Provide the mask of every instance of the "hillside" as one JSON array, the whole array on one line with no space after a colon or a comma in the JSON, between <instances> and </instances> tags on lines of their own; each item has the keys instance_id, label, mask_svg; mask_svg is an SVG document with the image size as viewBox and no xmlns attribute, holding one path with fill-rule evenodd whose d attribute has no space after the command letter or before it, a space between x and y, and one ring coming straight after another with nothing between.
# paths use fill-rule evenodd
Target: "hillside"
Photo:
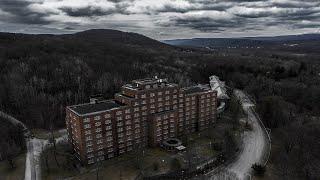
<instances>
[{"instance_id":1,"label":"hillside","mask_svg":"<svg viewBox=\"0 0 320 180\"><path fill-rule=\"evenodd\" d=\"M0 109L24 122L30 128L36 128L49 129L50 127L61 128L65 127L65 106L75 104L87 102L90 95L101 93L107 98L113 98L114 93L118 92L123 84L134 79L153 76L163 77L182 86L187 86L199 83L207 83L210 75L215 74L227 83L229 87L242 89L250 94L256 100L261 117L266 126L271 129L273 139L277 139L273 147L270 163L271 168L267 172L277 177L270 179L280 179L298 177L305 179L309 177L319 177L320 171L312 165L319 164L320 160L318 154L319 144L315 143L319 141L320 91L320 59L318 40L302 41L297 45L292 46L274 45L272 41L249 39L221 39L213 43L223 49L183 48L167 45L139 34L108 30L91 30L74 34L58 35L33 35L0 33ZM260 45L268 43L272 44L261 48L242 47L251 44ZM272 171L282 171L285 166L289 172L285 177ZM211 40L204 41L198 38L197 43L213 44ZM226 48L226 44L240 44L241 47Z\"/></svg>"},{"instance_id":2,"label":"hillside","mask_svg":"<svg viewBox=\"0 0 320 180\"><path fill-rule=\"evenodd\" d=\"M186 39L166 40L162 41L165 43L176 46L204 48L212 50L217 49L221 50L222 49L250 49L267 50L280 51L295 52L299 52L318 53L320 49L318 48L320 45L320 34L304 34L300 35L283 36L267 37L255 37L233 38L202 38Z\"/></svg>"}]
</instances>

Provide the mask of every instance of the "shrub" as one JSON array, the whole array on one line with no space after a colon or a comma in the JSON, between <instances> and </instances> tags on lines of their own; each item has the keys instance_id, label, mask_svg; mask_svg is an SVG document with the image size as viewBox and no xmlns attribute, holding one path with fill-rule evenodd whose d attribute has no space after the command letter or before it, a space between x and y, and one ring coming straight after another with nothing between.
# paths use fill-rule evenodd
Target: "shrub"
<instances>
[{"instance_id":1,"label":"shrub","mask_svg":"<svg viewBox=\"0 0 320 180\"><path fill-rule=\"evenodd\" d=\"M263 176L266 170L266 167L260 164L255 163L255 164L252 165L252 169L254 170L255 175L259 176Z\"/></svg>"}]
</instances>

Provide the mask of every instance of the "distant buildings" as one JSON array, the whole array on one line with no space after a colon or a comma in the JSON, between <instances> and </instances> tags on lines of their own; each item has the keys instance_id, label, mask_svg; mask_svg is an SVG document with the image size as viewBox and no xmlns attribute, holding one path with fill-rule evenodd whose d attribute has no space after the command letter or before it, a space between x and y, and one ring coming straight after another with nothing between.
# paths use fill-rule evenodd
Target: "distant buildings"
<instances>
[{"instance_id":1,"label":"distant buildings","mask_svg":"<svg viewBox=\"0 0 320 180\"><path fill-rule=\"evenodd\" d=\"M217 109L217 113L221 113L225 110L226 102L226 101L230 99L230 97L228 96L226 87L225 82L221 81L220 80L218 76L214 76L214 75L209 77L210 81L210 86L212 90L217 92L217 96L218 102L219 105Z\"/></svg>"},{"instance_id":2,"label":"distant buildings","mask_svg":"<svg viewBox=\"0 0 320 180\"><path fill-rule=\"evenodd\" d=\"M157 146L166 139L183 135L191 132L200 131L207 128L215 121L217 105L217 91L211 90L209 85L201 85L185 88L179 88L177 84L168 83L166 79L160 79L158 77L134 80L129 84L122 86L120 93L116 94L114 100L104 100L98 97L91 98L90 103L68 106L66 109L66 123L69 137L69 141L73 147L78 159L87 164L93 163L97 160L102 160L114 157L133 150L135 146Z\"/></svg>"}]
</instances>

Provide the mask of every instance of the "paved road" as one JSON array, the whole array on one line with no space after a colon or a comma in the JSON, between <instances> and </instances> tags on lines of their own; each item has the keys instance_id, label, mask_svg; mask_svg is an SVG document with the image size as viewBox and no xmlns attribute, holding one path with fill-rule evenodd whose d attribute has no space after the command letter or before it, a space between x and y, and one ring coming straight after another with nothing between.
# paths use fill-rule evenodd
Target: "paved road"
<instances>
[{"instance_id":1,"label":"paved road","mask_svg":"<svg viewBox=\"0 0 320 180\"><path fill-rule=\"evenodd\" d=\"M41 156L42 151L47 148L49 144L48 140L33 138L29 137L30 133L25 124L11 116L1 111L0 112L0 116L5 118L9 120L12 124L16 125L20 125L24 128L24 132L26 139L27 152L26 156L25 173L25 180L41 180L40 155ZM56 138L56 143L66 142L67 138L66 131L65 129L59 131L62 137Z\"/></svg>"},{"instance_id":2,"label":"paved road","mask_svg":"<svg viewBox=\"0 0 320 180\"><path fill-rule=\"evenodd\" d=\"M41 154L44 150L50 146L49 141L44 139L42 139L32 138L27 141L27 145L28 149L26 161L25 180L41 180L41 169L40 165L41 161ZM66 142L67 138L66 131L60 131L64 134L58 138L56 138L56 144L63 143L61 142Z\"/></svg>"},{"instance_id":3,"label":"paved road","mask_svg":"<svg viewBox=\"0 0 320 180\"><path fill-rule=\"evenodd\" d=\"M235 90L234 93L239 99L241 103L244 110L248 116L248 120L252 127L252 131L247 131L243 133L242 140L242 147L239 156L230 164L225 167L219 169L208 174L207 178L215 180L222 180L226 179L239 180L250 179L252 172L251 166L255 163L264 163L265 159L269 152L270 142L266 133L266 131L263 126L253 109L254 104L243 92L239 90Z\"/></svg>"}]
</instances>

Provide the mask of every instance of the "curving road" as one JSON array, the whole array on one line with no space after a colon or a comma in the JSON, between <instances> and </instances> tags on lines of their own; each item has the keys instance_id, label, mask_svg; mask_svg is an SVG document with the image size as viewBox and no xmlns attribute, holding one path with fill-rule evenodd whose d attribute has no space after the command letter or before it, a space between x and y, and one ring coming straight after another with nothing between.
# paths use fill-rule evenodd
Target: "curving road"
<instances>
[{"instance_id":1,"label":"curving road","mask_svg":"<svg viewBox=\"0 0 320 180\"><path fill-rule=\"evenodd\" d=\"M44 139L31 138L29 129L27 129L26 125L22 123L22 122L7 114L1 111L0 112L0 116L5 118L9 120L12 124L17 125L21 125L23 128L26 142L27 150L26 158L25 171L25 175L24 179L27 180L41 180L41 174L40 159L42 151L46 148L50 146L49 141ZM58 131L62 134L60 138L56 138L56 144L61 143L66 141L67 139L66 131L65 129Z\"/></svg>"},{"instance_id":2,"label":"curving road","mask_svg":"<svg viewBox=\"0 0 320 180\"><path fill-rule=\"evenodd\" d=\"M47 148L51 146L51 145L48 140L44 139L31 138L33 139L28 139L27 144L28 151L27 154L26 163L25 176L25 180L41 180L41 166L40 168L41 162L40 163L41 158L41 153ZM55 138L57 144L61 143L66 142L67 139L66 130L61 130L62 136Z\"/></svg>"},{"instance_id":3,"label":"curving road","mask_svg":"<svg viewBox=\"0 0 320 180\"><path fill-rule=\"evenodd\" d=\"M236 180L242 180L251 179L252 171L251 166L255 163L265 164L266 160L268 159L270 148L270 140L266 130L253 108L255 106L254 104L245 93L239 90L235 90L234 94L238 97L245 112L248 116L248 120L252 127L252 130L244 132L242 139L242 147L239 156L231 163L223 167L220 167L212 172L207 174L206 179L221 180L225 180L229 179Z\"/></svg>"}]
</instances>

